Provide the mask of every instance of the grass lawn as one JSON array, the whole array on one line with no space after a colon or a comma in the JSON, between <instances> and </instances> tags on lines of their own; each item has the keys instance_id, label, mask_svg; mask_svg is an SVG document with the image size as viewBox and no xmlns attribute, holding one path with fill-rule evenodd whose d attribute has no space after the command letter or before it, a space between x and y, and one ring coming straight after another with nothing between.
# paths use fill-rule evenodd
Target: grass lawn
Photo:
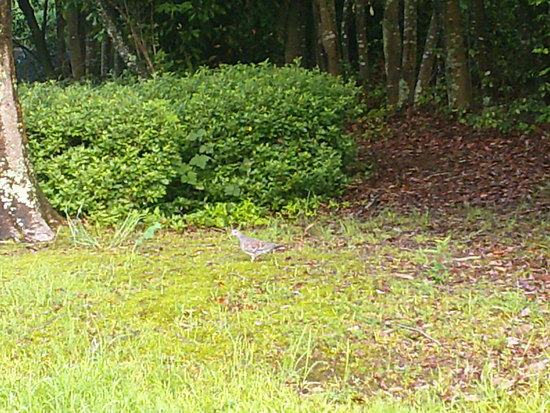
<instances>
[{"instance_id":1,"label":"grass lawn","mask_svg":"<svg viewBox=\"0 0 550 413\"><path fill-rule=\"evenodd\" d=\"M549 221L518 216L498 217L481 210L469 210L448 219L423 214L402 216L387 212L365 221L324 216L294 225L276 221L267 228L245 231L249 235L286 244L287 250L263 256L252 263L226 231L195 230L184 233L163 232L136 248L131 242L118 246L109 245L107 231L99 235L101 246L94 248L75 247L65 227L53 244L35 249L10 243L0 245L0 411L17 412L514 412L546 412L550 410L550 312L545 282L549 253Z\"/></svg>"}]
</instances>

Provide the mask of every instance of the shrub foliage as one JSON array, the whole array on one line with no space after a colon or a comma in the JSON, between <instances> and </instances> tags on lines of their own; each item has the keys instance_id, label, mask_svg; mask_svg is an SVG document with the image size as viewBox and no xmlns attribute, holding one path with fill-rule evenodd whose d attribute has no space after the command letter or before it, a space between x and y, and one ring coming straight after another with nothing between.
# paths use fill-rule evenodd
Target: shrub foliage
<instances>
[{"instance_id":1,"label":"shrub foliage","mask_svg":"<svg viewBox=\"0 0 550 413\"><path fill-rule=\"evenodd\" d=\"M48 83L23 87L21 93L31 152L37 176L46 194L56 208L74 214L79 210L98 219L117 218L133 209L159 207L170 212L188 212L200 210L208 204L252 200L254 204L276 210L293 200L313 196L325 197L338 195L346 184L345 166L353 159L354 147L352 139L343 132L346 121L358 113L357 90L328 75L292 66L277 68L269 64L225 66L215 70L204 69L185 77L165 75L146 81L122 84L112 82L98 86L74 84L70 86Z\"/></svg>"}]
</instances>

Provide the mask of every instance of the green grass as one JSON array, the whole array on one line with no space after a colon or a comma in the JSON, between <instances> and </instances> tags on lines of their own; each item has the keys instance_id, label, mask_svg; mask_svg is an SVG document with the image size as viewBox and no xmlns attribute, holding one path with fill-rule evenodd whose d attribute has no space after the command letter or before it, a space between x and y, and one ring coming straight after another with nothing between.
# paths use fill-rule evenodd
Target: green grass
<instances>
[{"instance_id":1,"label":"green grass","mask_svg":"<svg viewBox=\"0 0 550 413\"><path fill-rule=\"evenodd\" d=\"M282 224L247 233L288 244L287 251L264 256L253 264L226 232L198 230L182 234L163 232L137 246L117 241L103 231L97 248L77 247L66 228L54 244L35 250L6 242L0 249L0 411L16 412L244 412L545 412L550 406L548 303L541 289L527 293L517 286L538 268L527 265L548 256L548 222L494 219L490 216L470 213L465 221L434 230L434 225L450 224L427 216L405 217L387 213L367 222L322 217L305 227Z\"/></svg>"}]
</instances>

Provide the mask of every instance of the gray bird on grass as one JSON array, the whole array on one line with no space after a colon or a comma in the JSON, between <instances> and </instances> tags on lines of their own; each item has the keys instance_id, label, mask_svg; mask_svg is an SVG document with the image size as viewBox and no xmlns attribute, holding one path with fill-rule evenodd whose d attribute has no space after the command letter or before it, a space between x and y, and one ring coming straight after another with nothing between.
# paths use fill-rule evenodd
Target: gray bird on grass
<instances>
[{"instance_id":1,"label":"gray bird on grass","mask_svg":"<svg viewBox=\"0 0 550 413\"><path fill-rule=\"evenodd\" d=\"M246 236L238 230L234 229L230 234L236 236L239 240L241 249L247 254L251 256L251 261L255 261L256 257L260 255L276 249L281 248L281 246L277 244L263 241Z\"/></svg>"}]
</instances>

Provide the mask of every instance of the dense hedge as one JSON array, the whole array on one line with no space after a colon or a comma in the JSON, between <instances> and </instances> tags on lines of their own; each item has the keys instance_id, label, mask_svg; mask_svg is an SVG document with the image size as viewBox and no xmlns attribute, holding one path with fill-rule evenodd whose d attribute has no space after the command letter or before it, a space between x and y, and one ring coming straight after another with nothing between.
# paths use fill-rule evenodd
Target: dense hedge
<instances>
[{"instance_id":1,"label":"dense hedge","mask_svg":"<svg viewBox=\"0 0 550 413\"><path fill-rule=\"evenodd\" d=\"M358 112L357 90L328 75L295 67L276 68L270 64L225 66L215 70L204 69L186 77L164 75L151 80L127 84L109 83L97 86L75 84L67 87L54 83L38 84L21 88L21 95L35 170L45 192L55 207L73 213L79 209L96 218L119 217L131 209L142 209L158 206L170 212L188 212L201 209L206 203L251 201L276 211L291 200L317 195L329 197L339 194L347 182L344 167L353 159L354 147L352 139L343 132L346 121Z\"/></svg>"}]
</instances>

